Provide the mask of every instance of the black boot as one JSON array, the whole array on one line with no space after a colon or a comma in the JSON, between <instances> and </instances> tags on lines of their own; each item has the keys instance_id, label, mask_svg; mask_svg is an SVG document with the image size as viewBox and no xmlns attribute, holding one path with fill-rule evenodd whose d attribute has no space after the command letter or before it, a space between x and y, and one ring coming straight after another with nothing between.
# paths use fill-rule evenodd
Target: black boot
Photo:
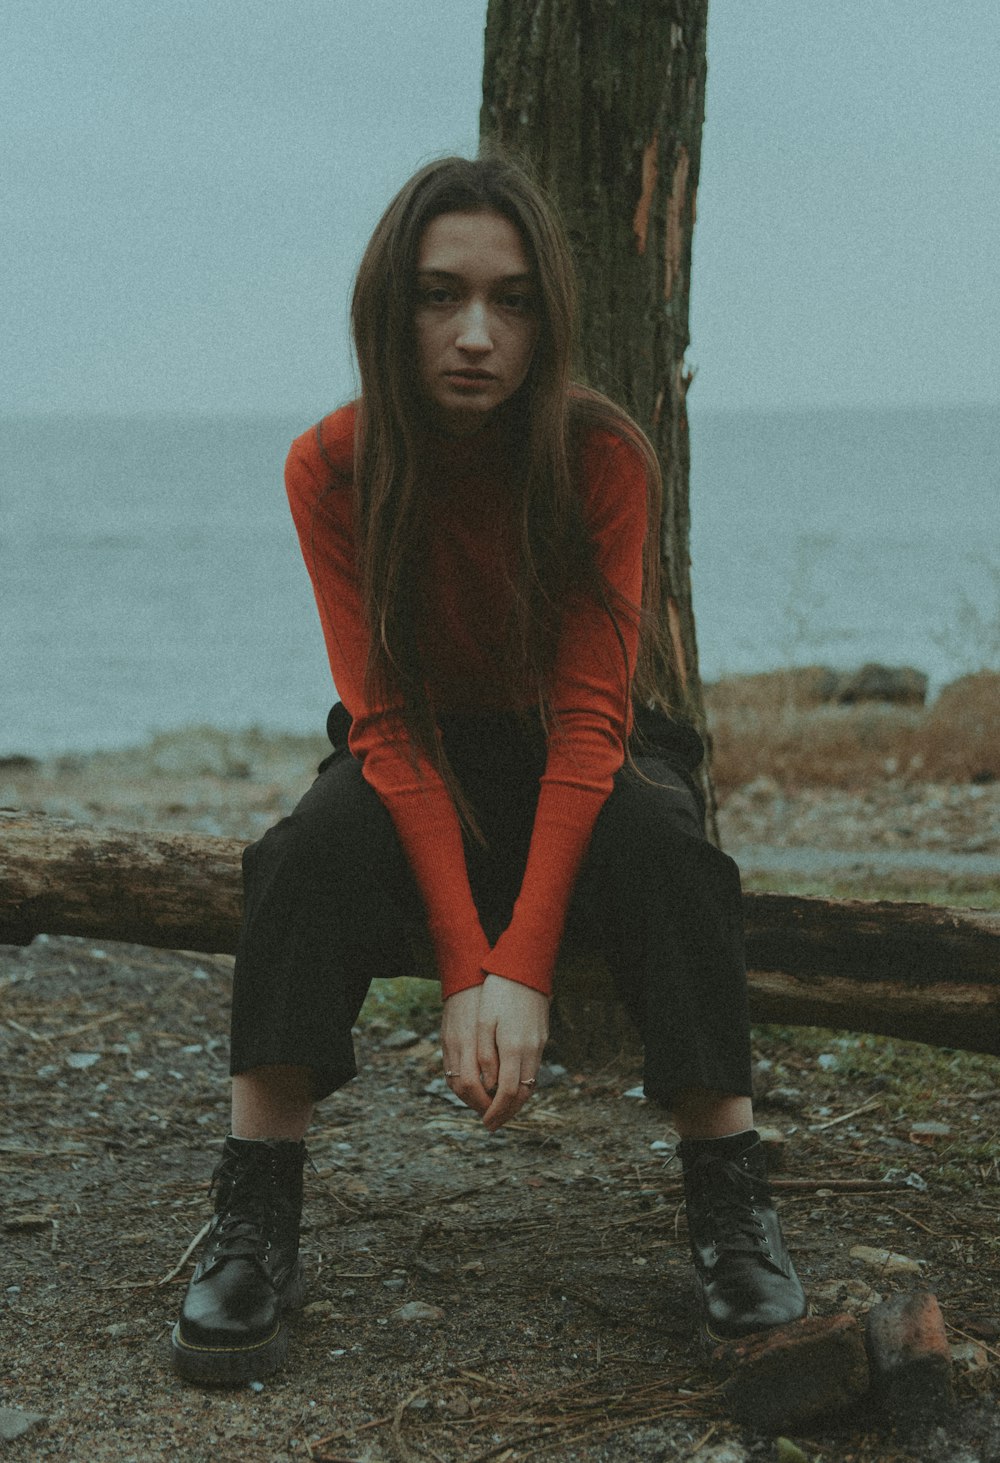
<instances>
[{"instance_id":1,"label":"black boot","mask_svg":"<svg viewBox=\"0 0 1000 1463\"><path fill-rule=\"evenodd\" d=\"M807 1312L807 1302L786 1247L768 1184L764 1150L755 1131L733 1139L680 1142L679 1149L683 1165L689 1238L701 1299L704 1334L709 1341L716 1342L801 1319Z\"/></svg>"},{"instance_id":2,"label":"black boot","mask_svg":"<svg viewBox=\"0 0 1000 1463\"><path fill-rule=\"evenodd\" d=\"M282 1313L303 1303L303 1285L298 1249L303 1187L304 1143L279 1140L255 1142L228 1137L211 1184L216 1190L216 1216L207 1235L172 1336L174 1369L187 1380L204 1383L234 1384L258 1378L274 1370L284 1358L289 1340Z\"/></svg>"}]
</instances>

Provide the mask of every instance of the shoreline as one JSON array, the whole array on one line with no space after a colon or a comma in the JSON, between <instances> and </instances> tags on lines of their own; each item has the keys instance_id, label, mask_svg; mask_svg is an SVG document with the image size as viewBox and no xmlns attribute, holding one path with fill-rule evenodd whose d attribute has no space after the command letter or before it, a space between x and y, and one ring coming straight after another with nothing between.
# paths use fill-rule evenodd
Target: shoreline
<instances>
[{"instance_id":1,"label":"shoreline","mask_svg":"<svg viewBox=\"0 0 1000 1463\"><path fill-rule=\"evenodd\" d=\"M764 670L733 672L702 683L710 727L715 713L754 709L762 694L770 700L770 711L826 709L828 714L900 714L914 718L931 716L942 701L971 682L988 682L1000 716L1000 672L984 667L936 683L928 673L916 667L871 665L839 668L825 663L777 666ZM132 735L125 734L104 744L75 744L70 737L57 747L37 751L14 739L0 750L0 772L15 766L53 767L63 763L114 760L128 766L143 754L170 764L187 744L214 766L233 756L224 747L244 747L247 752L274 747L326 746L324 727L328 706L318 714L314 729L306 730L251 721L228 724L210 720L190 719ZM852 690L870 672L876 672L876 681L891 688L854 697ZM331 685L330 705L336 700L336 689Z\"/></svg>"},{"instance_id":2,"label":"shoreline","mask_svg":"<svg viewBox=\"0 0 1000 1463\"><path fill-rule=\"evenodd\" d=\"M990 758L1000 757L1000 674L983 673L948 687L949 694L929 708L864 703L848 707L808 702L802 675L740 678L707 687L714 751L713 766L721 844L740 866L746 888L847 897L913 898L935 903L996 903L1000 889L1000 777ZM67 752L47 758L0 758L0 807L97 826L207 834L253 841L291 810L309 786L329 745L324 735L269 734L256 727L230 733L214 727L188 726L120 751Z\"/></svg>"}]
</instances>

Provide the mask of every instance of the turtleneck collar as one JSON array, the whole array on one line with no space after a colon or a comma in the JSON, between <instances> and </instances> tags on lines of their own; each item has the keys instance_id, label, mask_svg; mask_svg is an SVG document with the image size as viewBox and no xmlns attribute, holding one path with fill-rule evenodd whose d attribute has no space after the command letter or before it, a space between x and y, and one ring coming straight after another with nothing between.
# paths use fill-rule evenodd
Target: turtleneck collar
<instances>
[{"instance_id":1,"label":"turtleneck collar","mask_svg":"<svg viewBox=\"0 0 1000 1463\"><path fill-rule=\"evenodd\" d=\"M509 456L523 438L521 414L505 406L499 410L475 433L454 435L428 424L423 431L423 443L429 455L441 463L461 467L483 463L490 464Z\"/></svg>"}]
</instances>

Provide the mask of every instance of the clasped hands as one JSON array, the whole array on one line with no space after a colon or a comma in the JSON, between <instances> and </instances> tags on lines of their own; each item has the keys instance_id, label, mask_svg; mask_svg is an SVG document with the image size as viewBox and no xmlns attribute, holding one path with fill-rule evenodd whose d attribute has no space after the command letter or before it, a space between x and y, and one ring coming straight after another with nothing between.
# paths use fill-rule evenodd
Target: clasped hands
<instances>
[{"instance_id":1,"label":"clasped hands","mask_svg":"<svg viewBox=\"0 0 1000 1463\"><path fill-rule=\"evenodd\" d=\"M492 1134L516 1115L532 1093L548 1031L548 997L534 989L503 977L489 974L481 985L455 993L444 1002L441 1030L442 1053L450 1087L460 1099L482 1116L485 1125Z\"/></svg>"}]
</instances>

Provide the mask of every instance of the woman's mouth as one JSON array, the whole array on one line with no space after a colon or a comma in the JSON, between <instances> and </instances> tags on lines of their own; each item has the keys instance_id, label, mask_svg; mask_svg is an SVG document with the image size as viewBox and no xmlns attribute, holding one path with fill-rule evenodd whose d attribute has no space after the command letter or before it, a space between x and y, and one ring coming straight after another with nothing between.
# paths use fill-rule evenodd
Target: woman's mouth
<instances>
[{"instance_id":1,"label":"woman's mouth","mask_svg":"<svg viewBox=\"0 0 1000 1463\"><path fill-rule=\"evenodd\" d=\"M454 385L472 387L485 385L497 379L493 374L487 371L475 369L469 369L445 372L445 378Z\"/></svg>"}]
</instances>

